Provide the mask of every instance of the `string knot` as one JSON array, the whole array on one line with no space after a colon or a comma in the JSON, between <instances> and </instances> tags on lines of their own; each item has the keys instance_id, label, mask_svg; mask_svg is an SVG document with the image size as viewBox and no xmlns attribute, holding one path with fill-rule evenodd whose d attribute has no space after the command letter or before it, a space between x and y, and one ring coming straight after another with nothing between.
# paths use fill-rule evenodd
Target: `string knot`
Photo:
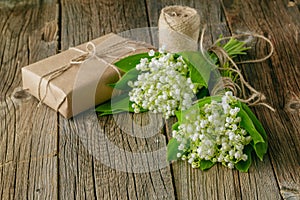
<instances>
[{"instance_id":1,"label":"string knot","mask_svg":"<svg viewBox=\"0 0 300 200\"><path fill-rule=\"evenodd\" d=\"M70 61L70 65L77 65L81 64L88 59L96 56L96 47L94 43L90 42L89 41L86 45L86 51L84 51L80 49L72 47L68 49L70 49L75 50L83 54L78 57L72 58Z\"/></svg>"},{"instance_id":2,"label":"string knot","mask_svg":"<svg viewBox=\"0 0 300 200\"><path fill-rule=\"evenodd\" d=\"M113 71L114 69L118 75L119 79L121 78L121 74L118 68L112 64L103 59L96 55L96 46L93 42L88 42L86 45L86 51L73 47L69 48L70 49L83 53L81 55L71 59L68 64L65 65L48 73L43 75L40 80L39 82L38 89L38 96L40 101L38 105L38 107L43 103L48 93L50 81L58 77L73 66L76 65L80 65L90 59L95 58L99 61L105 63L105 65L112 67ZM43 78L47 77L48 76L49 76L46 83L46 89L45 93L42 98L41 93L41 86ZM58 110L64 101L65 99L57 106L56 110Z\"/></svg>"},{"instance_id":3,"label":"string knot","mask_svg":"<svg viewBox=\"0 0 300 200\"><path fill-rule=\"evenodd\" d=\"M269 58L274 52L274 48L272 42L267 38L261 35L253 33L246 33L244 34L240 34L229 37L225 37L219 39L207 50L212 52L218 57L219 65L218 70L230 71L236 73L239 79L240 85L238 84L229 77L223 77L219 78L211 92L212 95L216 95L222 93L224 90L224 88L231 90L235 96L237 96L240 101L246 103L251 106L258 105L262 105L268 108L273 111L276 111L271 106L263 102L267 99L264 94L258 91L249 84L244 78L237 64L248 63L254 63L261 62ZM248 60L236 63L232 59L224 49L218 45L220 41L235 38L245 37L243 36L256 37L262 39L269 44L271 49L269 54L263 58L252 60ZM210 60L205 57L203 46L203 42L205 26L201 35L200 44L200 48L201 52L207 60ZM250 97L246 97L245 86L250 92ZM226 67L224 66L228 61L234 67Z\"/></svg>"},{"instance_id":4,"label":"string knot","mask_svg":"<svg viewBox=\"0 0 300 200\"><path fill-rule=\"evenodd\" d=\"M214 45L212 46L207 50L213 52L218 58L218 60L220 64L220 66L224 66L224 65L228 60L226 54L226 52L222 47Z\"/></svg>"},{"instance_id":5,"label":"string knot","mask_svg":"<svg viewBox=\"0 0 300 200\"><path fill-rule=\"evenodd\" d=\"M86 49L90 56L93 57L96 55L96 47L94 43L90 42L88 42L86 46Z\"/></svg>"}]
</instances>

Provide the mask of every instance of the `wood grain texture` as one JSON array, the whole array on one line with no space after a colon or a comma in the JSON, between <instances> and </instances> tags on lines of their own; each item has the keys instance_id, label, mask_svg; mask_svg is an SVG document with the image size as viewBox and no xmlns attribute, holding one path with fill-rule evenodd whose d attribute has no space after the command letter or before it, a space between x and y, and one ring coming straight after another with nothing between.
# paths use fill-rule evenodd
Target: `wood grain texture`
<instances>
[{"instance_id":1,"label":"wood grain texture","mask_svg":"<svg viewBox=\"0 0 300 200\"><path fill-rule=\"evenodd\" d=\"M47 199L57 198L57 122L56 113L44 106L37 108L37 100L25 93L15 93L20 90L21 82L21 77L20 68L28 64L32 63L56 53L57 41L56 35L57 31L57 24L56 7L55 3L40 4L34 4L35 2L27 1L27 3L18 3L14 4L10 7L0 7L0 28L1 32L0 45L0 108L0 199Z\"/></svg>"},{"instance_id":2,"label":"wood grain texture","mask_svg":"<svg viewBox=\"0 0 300 200\"><path fill-rule=\"evenodd\" d=\"M300 70L299 45L300 21L299 4L280 0L268 1L251 0L247 1L235 0L143 0L103 0L99 1L93 0L33 0L27 1L14 0L0 2L0 154L0 199L190 199L258 199L265 200L290 199L300 199L300 134L299 130L300 118L300 85L299 80ZM196 8L201 18L201 26L208 25L204 38L206 48L222 34L226 36L243 32L256 32L270 38L275 47L274 55L264 63L248 64L241 67L247 79L258 91L263 91L271 105L276 108L275 114L262 106L253 108L265 128L270 139L268 153L262 162L255 158L248 173L242 173L217 165L205 172L191 168L187 162L179 161L168 165L165 160L166 144L171 134L171 127L175 119L165 121L158 115L125 113L113 116L98 118L92 109L72 119L66 120L44 105L37 107L38 101L26 93L19 92L21 84L21 67L100 36L112 32L118 33L138 27L156 26L161 9L166 6L175 4L184 5ZM263 41L253 40L251 49L248 59L262 57L270 50ZM146 32L141 36L149 41L153 41L154 32ZM135 31L128 31L125 35L135 35Z\"/></svg>"},{"instance_id":3,"label":"wood grain texture","mask_svg":"<svg viewBox=\"0 0 300 200\"><path fill-rule=\"evenodd\" d=\"M63 50L68 48L88 41L105 34L112 32L118 33L124 31L135 28L144 27L148 27L147 15L144 3L143 1L133 0L125 1L127 0L109 1L94 1L78 0L74 1L68 0L62 0L60 4L61 6L61 24L62 28L61 33L61 47Z\"/></svg>"},{"instance_id":4,"label":"wood grain texture","mask_svg":"<svg viewBox=\"0 0 300 200\"><path fill-rule=\"evenodd\" d=\"M98 199L113 199L117 198L124 199L174 199L174 193L172 185L172 179L169 167L165 160L165 152L166 142L165 138L161 133L156 131L144 138L149 132L140 128L141 125L146 126L149 121L141 121L147 117L138 116L134 123L137 128L130 123L126 123L132 114L123 114L112 117L102 117L99 122L93 110L82 114L75 118L71 121L61 120L60 151L60 181L66 184L60 184L60 194L62 199L87 199L95 198ZM154 117L152 125L161 126L158 123L162 120ZM75 191L71 194L67 191Z\"/></svg>"}]
</instances>

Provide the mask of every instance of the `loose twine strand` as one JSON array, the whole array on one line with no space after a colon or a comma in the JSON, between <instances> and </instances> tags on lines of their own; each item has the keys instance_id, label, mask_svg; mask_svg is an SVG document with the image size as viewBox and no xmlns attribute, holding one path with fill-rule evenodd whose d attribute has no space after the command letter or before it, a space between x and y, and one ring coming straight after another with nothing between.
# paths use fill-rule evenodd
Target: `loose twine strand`
<instances>
[{"instance_id":1,"label":"loose twine strand","mask_svg":"<svg viewBox=\"0 0 300 200\"><path fill-rule=\"evenodd\" d=\"M234 68L228 68L218 67L219 70L228 70L234 72L238 75L239 79L241 85L240 86L236 83L229 77L222 77L215 85L211 92L212 95L216 95L221 93L226 88L230 90L237 96L238 92L242 92L242 98L237 97L240 101L246 103L250 106L262 105L266 107L275 112L275 109L271 106L262 101L267 100L264 94L258 91L249 84L244 78L237 64L254 63L262 62L270 58L274 51L274 47L271 41L267 38L261 35L254 33L243 33L245 34L240 34L227 37L220 38L207 50L214 52L218 58L221 66L227 61L231 63ZM232 59L223 48L217 45L220 41L227 40L233 38L237 38L248 36L259 38L262 39L268 43L270 47L270 53L264 57L259 59L249 60L238 62L234 62ZM206 26L204 26L200 39L200 51L208 63L214 65L206 55L203 46L204 35ZM245 86L251 93L250 97L246 98Z\"/></svg>"}]
</instances>

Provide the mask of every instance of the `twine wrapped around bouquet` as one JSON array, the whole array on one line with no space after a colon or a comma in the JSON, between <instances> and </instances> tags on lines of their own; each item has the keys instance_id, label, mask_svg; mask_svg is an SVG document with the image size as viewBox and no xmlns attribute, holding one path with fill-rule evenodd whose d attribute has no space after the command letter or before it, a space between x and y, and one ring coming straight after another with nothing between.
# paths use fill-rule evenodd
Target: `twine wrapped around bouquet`
<instances>
[{"instance_id":1,"label":"twine wrapped around bouquet","mask_svg":"<svg viewBox=\"0 0 300 200\"><path fill-rule=\"evenodd\" d=\"M240 101L248 104L249 106L262 105L268 108L274 112L275 109L263 101L266 100L265 95L261 92L258 91L249 84L244 78L237 64L254 63L261 62L266 60L271 57L274 51L274 47L271 41L267 38L261 35L254 33L245 33L243 34L234 35L229 37L224 37L217 40L208 50L214 52L218 58L221 67L217 68L220 70L229 70L237 74L240 82L240 86L231 79L232 78L226 77L221 77L214 86L211 92L212 95L216 95L223 92L225 87L226 88L232 91L235 96L237 96ZM269 54L264 57L259 59L249 60L238 62L234 62L226 52L223 48L217 45L220 41L227 40L233 38L240 38L246 36L259 38L265 41L269 44L271 50L270 50ZM205 26L201 34L200 45L200 50L206 59L203 47L203 41L205 29ZM228 60L233 67L234 68L223 68L224 65ZM245 87L249 90L251 94L247 98ZM207 60L208 62L212 62L208 59Z\"/></svg>"},{"instance_id":2,"label":"twine wrapped around bouquet","mask_svg":"<svg viewBox=\"0 0 300 200\"><path fill-rule=\"evenodd\" d=\"M180 6L174 5L176 6L170 6L163 8L160 15L158 24L159 32L159 46L165 45L167 50L170 52L176 52L184 50L197 50L198 46L197 44L198 42L200 27L200 17L196 10L192 8L184 6Z\"/></svg>"}]
</instances>

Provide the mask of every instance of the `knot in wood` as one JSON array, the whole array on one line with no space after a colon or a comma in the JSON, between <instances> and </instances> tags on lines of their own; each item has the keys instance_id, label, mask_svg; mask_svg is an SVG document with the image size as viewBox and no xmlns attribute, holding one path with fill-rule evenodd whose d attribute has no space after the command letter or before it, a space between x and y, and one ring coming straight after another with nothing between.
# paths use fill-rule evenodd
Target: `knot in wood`
<instances>
[{"instance_id":1,"label":"knot in wood","mask_svg":"<svg viewBox=\"0 0 300 200\"><path fill-rule=\"evenodd\" d=\"M295 113L295 112L299 112L300 114L300 100L299 95L293 92L289 92L287 95L287 102L284 107L287 111Z\"/></svg>"},{"instance_id":2,"label":"knot in wood","mask_svg":"<svg viewBox=\"0 0 300 200\"><path fill-rule=\"evenodd\" d=\"M18 87L16 88L15 88L12 94L12 99L20 101L26 101L30 99L31 97L31 96L27 91L26 89L23 89L19 87Z\"/></svg>"},{"instance_id":3,"label":"knot in wood","mask_svg":"<svg viewBox=\"0 0 300 200\"><path fill-rule=\"evenodd\" d=\"M290 111L296 112L300 112L300 101L290 101L292 102L288 102L286 106L286 108Z\"/></svg>"}]
</instances>

